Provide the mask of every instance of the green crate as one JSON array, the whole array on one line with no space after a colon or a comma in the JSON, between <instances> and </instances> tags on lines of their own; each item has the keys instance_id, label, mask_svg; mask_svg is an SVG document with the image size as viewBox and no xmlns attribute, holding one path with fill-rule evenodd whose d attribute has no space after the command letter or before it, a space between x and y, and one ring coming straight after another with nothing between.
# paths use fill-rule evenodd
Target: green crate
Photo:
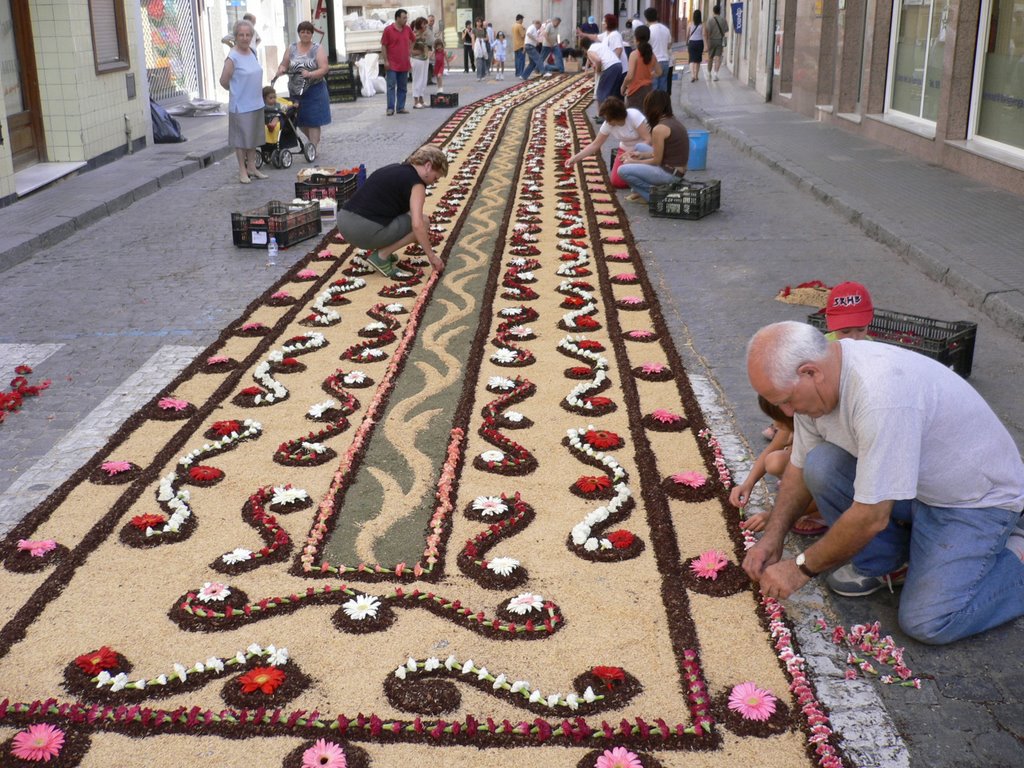
<instances>
[{"instance_id":1,"label":"green crate","mask_svg":"<svg viewBox=\"0 0 1024 768\"><path fill-rule=\"evenodd\" d=\"M654 186L650 192L649 211L651 215L657 217L696 220L720 209L721 201L721 181L698 182L682 179L671 184Z\"/></svg>"}]
</instances>

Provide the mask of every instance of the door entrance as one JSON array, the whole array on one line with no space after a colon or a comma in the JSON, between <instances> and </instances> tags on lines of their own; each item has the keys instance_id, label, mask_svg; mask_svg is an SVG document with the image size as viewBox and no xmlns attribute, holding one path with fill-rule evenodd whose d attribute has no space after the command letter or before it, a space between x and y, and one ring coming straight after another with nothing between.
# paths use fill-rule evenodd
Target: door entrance
<instances>
[{"instance_id":1,"label":"door entrance","mask_svg":"<svg viewBox=\"0 0 1024 768\"><path fill-rule=\"evenodd\" d=\"M45 148L38 83L28 3L20 0L0 0L0 67L4 73L5 90L4 99L10 133L10 142L13 164L15 172L36 163L45 158Z\"/></svg>"}]
</instances>

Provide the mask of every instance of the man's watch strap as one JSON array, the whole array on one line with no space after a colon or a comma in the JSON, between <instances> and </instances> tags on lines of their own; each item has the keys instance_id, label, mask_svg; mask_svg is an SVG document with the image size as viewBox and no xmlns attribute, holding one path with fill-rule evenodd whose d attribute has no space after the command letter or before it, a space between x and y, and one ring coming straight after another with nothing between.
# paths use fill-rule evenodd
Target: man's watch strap
<instances>
[{"instance_id":1,"label":"man's watch strap","mask_svg":"<svg viewBox=\"0 0 1024 768\"><path fill-rule=\"evenodd\" d=\"M800 552L795 559L795 563L800 571L809 578L814 578L821 574L812 570L806 565L805 552Z\"/></svg>"}]
</instances>

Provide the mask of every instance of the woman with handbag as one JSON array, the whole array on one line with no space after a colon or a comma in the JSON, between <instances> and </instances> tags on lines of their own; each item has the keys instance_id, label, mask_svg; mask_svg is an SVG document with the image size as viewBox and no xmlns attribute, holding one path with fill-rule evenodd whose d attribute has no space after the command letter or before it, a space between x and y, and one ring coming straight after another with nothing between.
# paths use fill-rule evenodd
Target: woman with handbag
<instances>
[{"instance_id":1,"label":"woman with handbag","mask_svg":"<svg viewBox=\"0 0 1024 768\"><path fill-rule=\"evenodd\" d=\"M692 16L692 21L688 27L687 36L687 45L688 55L691 72L691 83L697 82L704 51L704 25L702 21L702 14L699 9L695 9Z\"/></svg>"}]
</instances>

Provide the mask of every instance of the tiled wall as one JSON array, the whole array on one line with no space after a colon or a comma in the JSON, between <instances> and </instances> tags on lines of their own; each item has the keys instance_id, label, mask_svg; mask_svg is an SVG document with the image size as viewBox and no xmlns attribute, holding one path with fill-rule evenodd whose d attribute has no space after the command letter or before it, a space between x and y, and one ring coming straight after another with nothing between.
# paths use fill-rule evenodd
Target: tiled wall
<instances>
[{"instance_id":1,"label":"tiled wall","mask_svg":"<svg viewBox=\"0 0 1024 768\"><path fill-rule=\"evenodd\" d=\"M124 0L131 69L96 74L87 0L30 0L39 84L48 161L85 161L126 144L124 114L128 115L133 138L144 137L150 110L144 99L145 62L139 47L138 0ZM130 72L136 75L136 99L127 99L126 76Z\"/></svg>"}]
</instances>

